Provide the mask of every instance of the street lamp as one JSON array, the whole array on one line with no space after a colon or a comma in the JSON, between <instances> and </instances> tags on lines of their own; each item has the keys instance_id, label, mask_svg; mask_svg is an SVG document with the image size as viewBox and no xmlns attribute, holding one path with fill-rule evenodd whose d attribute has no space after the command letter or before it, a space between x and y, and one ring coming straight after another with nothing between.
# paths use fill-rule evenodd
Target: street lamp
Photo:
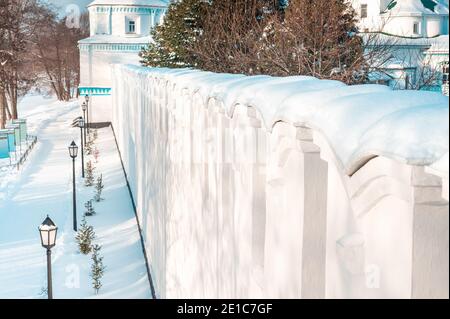
<instances>
[{"instance_id":1,"label":"street lamp","mask_svg":"<svg viewBox=\"0 0 450 319\"><path fill-rule=\"evenodd\" d=\"M87 123L86 116L87 104L88 103L84 102L82 104L83 118L86 125ZM84 131L84 140L86 143L86 126L85 124Z\"/></svg>"},{"instance_id":2,"label":"street lamp","mask_svg":"<svg viewBox=\"0 0 450 319\"><path fill-rule=\"evenodd\" d=\"M47 271L48 295L48 299L53 299L52 288L52 283L51 260L51 250L56 244L57 227L51 219L47 216L43 223L39 226L39 230L41 242L42 246L47 250Z\"/></svg>"},{"instance_id":3,"label":"street lamp","mask_svg":"<svg viewBox=\"0 0 450 319\"><path fill-rule=\"evenodd\" d=\"M85 99L87 111L87 119L86 123L88 132L89 134L90 129L89 112L89 99L90 101L89 95L85 95Z\"/></svg>"},{"instance_id":4,"label":"street lamp","mask_svg":"<svg viewBox=\"0 0 450 319\"><path fill-rule=\"evenodd\" d=\"M83 130L85 127L85 122L83 118L81 116L73 120L72 127L75 127L80 128L80 134L81 147L82 171L82 178L86 177L85 176L84 165L84 146L86 142L86 140L85 139L83 143Z\"/></svg>"},{"instance_id":5,"label":"street lamp","mask_svg":"<svg viewBox=\"0 0 450 319\"><path fill-rule=\"evenodd\" d=\"M78 154L78 147L75 143L74 141L70 144L69 149L69 153L73 163L73 228L76 233L77 229L77 225L76 206L76 194L75 175L75 160Z\"/></svg>"},{"instance_id":6,"label":"street lamp","mask_svg":"<svg viewBox=\"0 0 450 319\"><path fill-rule=\"evenodd\" d=\"M80 129L81 147L81 151L82 169L82 178L85 178L84 159L84 146L86 142L86 140L85 139L83 143L83 131L85 127L85 123L83 118L81 118L78 122L79 127Z\"/></svg>"}]
</instances>

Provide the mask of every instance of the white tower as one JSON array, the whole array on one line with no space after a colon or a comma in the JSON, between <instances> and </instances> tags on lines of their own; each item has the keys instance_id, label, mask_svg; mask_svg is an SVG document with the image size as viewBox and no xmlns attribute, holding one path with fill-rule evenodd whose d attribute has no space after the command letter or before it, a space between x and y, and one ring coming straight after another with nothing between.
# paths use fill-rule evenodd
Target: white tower
<instances>
[{"instance_id":1,"label":"white tower","mask_svg":"<svg viewBox=\"0 0 450 319\"><path fill-rule=\"evenodd\" d=\"M147 46L151 39L150 33L152 28L161 22L166 12L170 0L95 0L88 7L90 19L90 37L79 41L80 57L80 69L81 75L79 91L83 100L85 95L90 95L90 103L89 114L91 122L110 122L111 88L112 83L110 65L119 63L126 64L139 64L139 58L138 54L143 47Z\"/></svg>"}]
</instances>

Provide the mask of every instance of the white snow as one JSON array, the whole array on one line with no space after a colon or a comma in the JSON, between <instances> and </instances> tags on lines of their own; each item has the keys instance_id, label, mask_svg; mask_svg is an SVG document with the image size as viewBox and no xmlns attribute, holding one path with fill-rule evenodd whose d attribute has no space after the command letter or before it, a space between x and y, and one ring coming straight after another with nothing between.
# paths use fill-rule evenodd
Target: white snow
<instances>
[{"instance_id":1,"label":"white snow","mask_svg":"<svg viewBox=\"0 0 450 319\"><path fill-rule=\"evenodd\" d=\"M167 7L169 0L93 0L88 6L88 7L96 5L125 5L144 6L152 6Z\"/></svg>"},{"instance_id":2,"label":"white snow","mask_svg":"<svg viewBox=\"0 0 450 319\"><path fill-rule=\"evenodd\" d=\"M447 152L443 157L431 165L430 168L431 169L442 174L442 173L446 175L448 179L449 158L449 153Z\"/></svg>"},{"instance_id":3,"label":"white snow","mask_svg":"<svg viewBox=\"0 0 450 319\"><path fill-rule=\"evenodd\" d=\"M152 37L150 36L138 37L140 36L128 36L128 37L112 35L95 35L88 38L83 39L78 42L80 44L141 44L145 46L152 41Z\"/></svg>"},{"instance_id":4,"label":"white snow","mask_svg":"<svg viewBox=\"0 0 450 319\"><path fill-rule=\"evenodd\" d=\"M91 263L90 256L81 255L74 239L75 234L72 228L72 169L67 147L72 140L79 144L80 129L70 127L71 121L81 113L77 102L63 103L37 96L29 96L20 103L20 116L27 119L32 132L40 138L27 163L19 172L9 172L8 182L3 182L4 176L0 175L0 249L0 298L46 298L40 293L46 286L46 258L45 249L41 247L38 228L48 214L58 227L56 247L52 249L53 261L53 280L54 298L152 298L137 225L112 132L110 128L100 129L96 145L100 153L99 163L95 164L97 177L101 172L105 186L103 194L104 202L93 204L98 215L88 218L88 223L94 227L97 237L95 242L103 246L102 252L106 269L100 294L95 296L89 275ZM80 223L84 209L84 203L93 197L95 188L86 188L81 181L81 160L77 159L78 220Z\"/></svg>"},{"instance_id":5,"label":"white snow","mask_svg":"<svg viewBox=\"0 0 450 319\"><path fill-rule=\"evenodd\" d=\"M433 11L429 9L424 6L421 0L401 0L403 1L398 1L392 9L388 10L390 16L406 16L422 14L430 14L434 13L444 15L449 13L448 6L437 2L435 3L437 4Z\"/></svg>"},{"instance_id":6,"label":"white snow","mask_svg":"<svg viewBox=\"0 0 450 319\"><path fill-rule=\"evenodd\" d=\"M391 91L388 87L379 85L365 85L349 86L336 81L319 80L314 78L301 76L280 78L265 76L246 77L242 75L222 74L186 69L172 70L161 68L145 68L129 65L125 66L117 65L116 70L126 70L135 74L137 79L151 83L167 81L167 87L174 87L176 91L171 91L172 95L181 93L193 96L198 93L206 105L211 98L221 101L224 110L231 118L237 104L255 108L263 120L269 132L279 120L299 126L311 127L323 133L332 147L338 160L347 174L351 174L368 159L375 156L384 156L412 165L430 165L441 159L449 150L448 98L439 93L419 91Z\"/></svg>"}]
</instances>

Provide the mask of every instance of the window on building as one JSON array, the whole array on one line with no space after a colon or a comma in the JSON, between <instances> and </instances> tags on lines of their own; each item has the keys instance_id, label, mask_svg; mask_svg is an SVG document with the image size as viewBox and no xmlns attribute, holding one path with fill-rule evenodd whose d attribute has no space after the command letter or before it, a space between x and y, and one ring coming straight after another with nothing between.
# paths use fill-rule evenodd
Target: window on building
<instances>
[{"instance_id":1,"label":"window on building","mask_svg":"<svg viewBox=\"0 0 450 319\"><path fill-rule=\"evenodd\" d=\"M135 33L136 31L136 22L132 20L130 21L128 21L128 28L127 32L130 33Z\"/></svg>"},{"instance_id":2,"label":"window on building","mask_svg":"<svg viewBox=\"0 0 450 319\"><path fill-rule=\"evenodd\" d=\"M418 22L414 22L413 27L413 33L417 35L420 33L420 24Z\"/></svg>"},{"instance_id":3,"label":"window on building","mask_svg":"<svg viewBox=\"0 0 450 319\"><path fill-rule=\"evenodd\" d=\"M360 11L361 18L367 18L368 16L368 5L366 4L361 4L361 13Z\"/></svg>"}]
</instances>

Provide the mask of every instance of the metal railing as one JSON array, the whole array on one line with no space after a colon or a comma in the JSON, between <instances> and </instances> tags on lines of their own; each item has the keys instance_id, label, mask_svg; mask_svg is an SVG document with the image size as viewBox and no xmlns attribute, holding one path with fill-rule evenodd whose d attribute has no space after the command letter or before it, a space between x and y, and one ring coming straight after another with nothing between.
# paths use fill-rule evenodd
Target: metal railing
<instances>
[{"instance_id":1,"label":"metal railing","mask_svg":"<svg viewBox=\"0 0 450 319\"><path fill-rule=\"evenodd\" d=\"M20 154L20 156L18 160L15 164L18 170L20 169L20 165L21 167L25 162L32 150L36 144L38 139L37 140L37 136L32 136L28 135L27 138L27 147L24 153Z\"/></svg>"}]
</instances>

